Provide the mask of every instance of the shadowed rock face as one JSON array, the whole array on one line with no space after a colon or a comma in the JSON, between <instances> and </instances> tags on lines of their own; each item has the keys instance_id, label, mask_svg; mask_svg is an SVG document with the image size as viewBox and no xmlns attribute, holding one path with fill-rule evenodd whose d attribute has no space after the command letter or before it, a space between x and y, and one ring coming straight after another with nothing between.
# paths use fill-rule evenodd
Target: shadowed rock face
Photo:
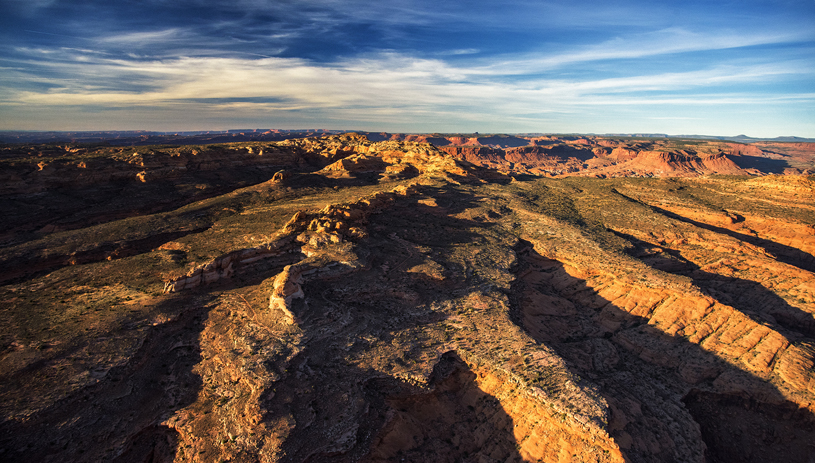
<instances>
[{"instance_id":1,"label":"shadowed rock face","mask_svg":"<svg viewBox=\"0 0 815 463\"><path fill-rule=\"evenodd\" d=\"M784 398L755 375L748 374L722 360L723 348L718 355L706 351L692 342L695 318L682 310L690 307L705 308L708 318L725 309L706 297L625 284L608 275L578 269L541 256L528 244L520 253L524 276L517 280L517 318L529 334L557 351L575 372L601 385L601 393L611 407L610 431L626 457L633 461L693 461L704 455L713 461L758 461L782 457L784 461L807 461L811 452L809 444L815 436L815 415ZM762 346L753 345L752 350L767 349L777 355L789 346L783 337L758 327L748 319L742 319L737 327L719 326L718 330L737 332L743 339L751 337L758 328ZM659 318L666 315L675 319L670 323L683 326L683 336L669 335L659 328ZM756 297L756 306L737 306L743 314L765 302ZM730 342L737 345L743 342L737 338ZM722 336L715 331L709 337ZM747 356L761 355L747 351ZM667 314L666 305L674 310ZM779 299L776 306L785 304Z\"/></svg>"},{"instance_id":2,"label":"shadowed rock face","mask_svg":"<svg viewBox=\"0 0 815 463\"><path fill-rule=\"evenodd\" d=\"M477 373L470 370L465 363L454 354L444 354L436 365L430 381L432 392L413 394L407 391L400 394L397 389L385 400L390 409L385 423L374 440L367 461L426 461L453 462L463 460L477 461L486 458L499 461L524 461L518 451L520 446L515 439L512 417L504 410L499 399L482 390L484 381ZM381 392L381 385L377 384L375 389Z\"/></svg>"},{"instance_id":3,"label":"shadowed rock face","mask_svg":"<svg viewBox=\"0 0 815 463\"><path fill-rule=\"evenodd\" d=\"M785 404L781 406L770 406L752 401L741 396L708 394L692 390L683 400L690 413L699 424L703 439L707 447L705 455L707 460L714 463L737 461L790 461L807 462L812 461L813 450L811 444L813 436L813 426L810 416L800 412L794 404Z\"/></svg>"},{"instance_id":4,"label":"shadowed rock face","mask_svg":"<svg viewBox=\"0 0 815 463\"><path fill-rule=\"evenodd\" d=\"M89 215L68 211L72 226L28 233L23 212L10 219L11 241L3 249L0 306L0 460L24 462L169 461L304 462L465 461L596 461L809 461L815 434L815 307L813 179L799 176L703 178L544 178L525 175L536 156L582 165L602 156L615 166L654 150L594 138L536 139L533 147L517 147L504 174L446 154L431 144L388 138L378 142L352 135L248 146L252 151L213 146L207 152L232 153L243 159L278 152L295 153L293 165L270 164L265 181L202 197L175 195L155 214L129 210L126 217L88 224ZM665 162L706 162L720 158L685 151ZM139 188L149 196L164 192L147 176ZM499 148L480 148L482 154L501 164ZM496 137L488 144L514 146L521 140ZM448 148L466 149L464 140L449 140ZM184 178L207 180L188 167Z\"/></svg>"}]
</instances>

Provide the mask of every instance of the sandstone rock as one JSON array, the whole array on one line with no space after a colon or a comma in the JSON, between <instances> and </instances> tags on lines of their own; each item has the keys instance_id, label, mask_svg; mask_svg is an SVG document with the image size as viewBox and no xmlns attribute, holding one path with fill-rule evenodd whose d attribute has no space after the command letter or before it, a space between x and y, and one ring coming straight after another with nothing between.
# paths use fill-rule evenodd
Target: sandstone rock
<instances>
[{"instance_id":1,"label":"sandstone rock","mask_svg":"<svg viewBox=\"0 0 815 463\"><path fill-rule=\"evenodd\" d=\"M7 268L27 265L27 255L58 256L60 268L45 267L2 286L3 311L13 314L0 325L0 445L9 461L441 461L728 461L808 461L815 404L813 319L811 180L803 178L542 179L529 174L655 175L694 176L725 167L740 155L715 142L695 144L579 137L539 137L523 147L501 137L380 136L378 143L358 134L288 142L145 152L128 162L127 182L146 171L146 184L217 169L220 159L291 156L292 163L312 172L332 164L348 172L348 180L336 181L326 172L295 177L278 186L261 175L259 184L171 212L112 221L131 243L153 237L151 227L180 219L206 222L206 230L155 238L125 258L120 243L102 248L103 226L49 232L59 234L5 247ZM42 174L46 187L62 169L90 172L97 167L48 159L40 172L35 162L2 178L19 179ZM454 159L423 141L443 142L485 165L501 166L518 177L513 184L465 159ZM390 182L401 174L418 176L414 184ZM300 184L317 174L318 188ZM204 261L178 271L185 259ZM278 225L291 218L270 236L269 219ZM161 295L160 272L169 277Z\"/></svg>"},{"instance_id":2,"label":"sandstone rock","mask_svg":"<svg viewBox=\"0 0 815 463\"><path fill-rule=\"evenodd\" d=\"M272 182L282 182L291 178L291 173L285 170L280 170L274 174L272 178Z\"/></svg>"}]
</instances>

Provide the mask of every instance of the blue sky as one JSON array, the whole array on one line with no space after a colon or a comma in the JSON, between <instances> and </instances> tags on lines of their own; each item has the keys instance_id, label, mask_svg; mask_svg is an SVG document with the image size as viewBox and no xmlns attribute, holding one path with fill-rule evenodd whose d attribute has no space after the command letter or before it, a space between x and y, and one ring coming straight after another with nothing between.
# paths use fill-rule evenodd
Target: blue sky
<instances>
[{"instance_id":1,"label":"blue sky","mask_svg":"<svg viewBox=\"0 0 815 463\"><path fill-rule=\"evenodd\" d=\"M352 0L223 0L0 0L0 130L218 130L232 128L320 128L402 132L454 132L643 133L815 137L815 0L742 1L508 1L382 0L375 2Z\"/></svg>"}]
</instances>

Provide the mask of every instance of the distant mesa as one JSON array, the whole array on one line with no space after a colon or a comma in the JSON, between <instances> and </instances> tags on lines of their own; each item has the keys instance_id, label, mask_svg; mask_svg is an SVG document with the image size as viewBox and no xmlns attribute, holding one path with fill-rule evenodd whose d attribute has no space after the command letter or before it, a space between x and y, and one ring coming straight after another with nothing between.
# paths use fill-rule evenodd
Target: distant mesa
<instances>
[{"instance_id":1,"label":"distant mesa","mask_svg":"<svg viewBox=\"0 0 815 463\"><path fill-rule=\"evenodd\" d=\"M310 137L341 133L342 131L319 129L304 129L294 130L272 129L232 129L224 131L178 131L170 132L148 131L84 131L70 132L48 131L43 132L33 131L0 131L0 144L23 143L107 143L115 145L127 146L169 144L181 144L224 143L242 141L280 141L288 139Z\"/></svg>"}]
</instances>

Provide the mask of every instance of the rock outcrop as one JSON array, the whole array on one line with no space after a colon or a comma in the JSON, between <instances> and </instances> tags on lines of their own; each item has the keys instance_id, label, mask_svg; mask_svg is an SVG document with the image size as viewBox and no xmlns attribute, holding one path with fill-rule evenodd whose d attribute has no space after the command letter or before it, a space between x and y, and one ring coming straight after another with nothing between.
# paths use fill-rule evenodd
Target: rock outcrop
<instances>
[{"instance_id":1,"label":"rock outcrop","mask_svg":"<svg viewBox=\"0 0 815 463\"><path fill-rule=\"evenodd\" d=\"M268 308L282 311L289 324L297 321L290 309L293 299L302 299L305 295L301 287L308 279L334 277L351 273L365 266L349 247L341 244L349 240L356 241L367 236L365 226L370 215L377 213L400 196L408 196L416 192L416 184L396 187L393 191L376 193L349 204L328 205L316 214L306 214L299 212L283 227L282 233L291 236L297 232L296 241L303 246L299 249L307 258L298 263L286 266L280 274L275 278Z\"/></svg>"},{"instance_id":2,"label":"rock outcrop","mask_svg":"<svg viewBox=\"0 0 815 463\"><path fill-rule=\"evenodd\" d=\"M761 175L769 173L812 174L815 157L815 144L775 144L759 143L749 145L721 142L691 142L664 140L609 139L598 137L554 137L529 138L526 146L517 143L497 144L482 143L482 138L451 137L441 142L433 141L445 152L459 159L464 159L474 164L510 172L552 176L573 175L604 177L637 176L697 176L714 174L737 175Z\"/></svg>"}]
</instances>

